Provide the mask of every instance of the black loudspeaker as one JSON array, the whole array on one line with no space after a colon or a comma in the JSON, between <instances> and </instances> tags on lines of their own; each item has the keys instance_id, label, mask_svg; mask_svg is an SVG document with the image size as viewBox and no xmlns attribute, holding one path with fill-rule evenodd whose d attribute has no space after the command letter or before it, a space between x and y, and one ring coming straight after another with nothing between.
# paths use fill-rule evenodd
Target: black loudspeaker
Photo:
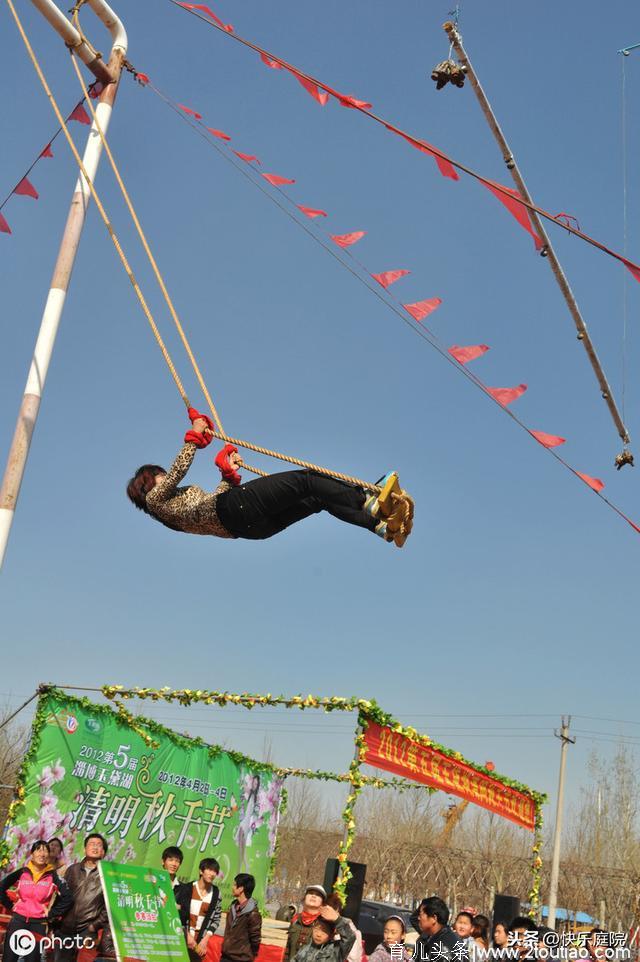
<instances>
[{"instance_id":1,"label":"black loudspeaker","mask_svg":"<svg viewBox=\"0 0 640 962\"><path fill-rule=\"evenodd\" d=\"M366 874L366 864L348 861L348 865L351 871L352 875L346 886L347 900L341 914L357 923L363 897ZM326 861L324 880L324 887L328 894L332 891L338 876L339 864L337 859L331 858Z\"/></svg>"},{"instance_id":2,"label":"black loudspeaker","mask_svg":"<svg viewBox=\"0 0 640 962\"><path fill-rule=\"evenodd\" d=\"M521 904L519 898L505 894L496 894L494 898L493 915L493 924L500 922L504 923L508 926L515 918L521 914Z\"/></svg>"}]
</instances>

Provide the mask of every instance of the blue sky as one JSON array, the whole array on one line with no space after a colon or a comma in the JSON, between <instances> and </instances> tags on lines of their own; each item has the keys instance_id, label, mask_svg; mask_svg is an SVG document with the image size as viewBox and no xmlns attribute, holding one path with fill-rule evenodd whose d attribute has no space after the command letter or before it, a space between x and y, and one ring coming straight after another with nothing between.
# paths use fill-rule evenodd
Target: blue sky
<instances>
[{"instance_id":1,"label":"blue sky","mask_svg":"<svg viewBox=\"0 0 640 962\"><path fill-rule=\"evenodd\" d=\"M633 607L638 575L639 537L435 353L153 95L126 76L119 95L109 138L229 433L374 480L393 467L417 502L415 532L402 551L323 515L264 543L226 542L176 534L135 513L124 498L125 481L141 462L170 463L186 428L182 405L95 209L89 216L49 376L2 579L3 689L15 703L41 680L90 685L108 683L364 695L479 762L491 757L499 770L554 795L559 745L550 733L562 712L573 712L580 739L571 754L569 798L576 800L590 750L613 754L617 736L638 737ZM294 201L330 211L330 232L368 231L354 252L370 270L411 269L392 290L406 302L439 295L444 300L431 325L445 344L490 344L473 370L491 386L530 385L514 409L530 427L569 438L561 453L579 470L604 479L608 495L638 522L637 470L612 468L620 444L548 266L500 204L469 177L455 184L440 177L433 162L352 110L318 106L291 77L266 69L254 55L168 3L142 1L118 6L129 33L131 61L169 95L201 112L208 124L231 134L235 148L260 156L264 169L295 178ZM620 47L640 40L640 12L630 4L589 2L544 9L504 2L461 6L464 41L539 204L551 211L571 211L585 230L616 249L623 248ZM372 102L376 111L500 182L511 183L470 89L436 92L429 71L448 51L441 27L448 5L366 2L312 4L225 0L212 7L239 32L344 91ZM14 233L0 238L5 326L0 364L0 448L8 449L76 171L61 137L52 160L41 161L31 176L41 199L12 198L3 211ZM638 431L638 287L618 264L558 230L553 237L615 392L620 398L623 284L628 294L627 419L633 436ZM16 93L0 101L3 179L8 192L57 126L5 7L0 45L4 80ZM278 762L344 768L351 755L346 718L295 722L265 715ZM97 184L196 403L200 401L105 162ZM71 108L79 91L64 48L35 11L23 3L25 22L60 102ZM637 159L640 52L627 60L629 256L639 259ZM231 724L216 714L212 723L199 713L192 731L258 753L264 740L256 714ZM190 477L207 488L217 483L209 451L200 455ZM84 25L101 50L108 44L85 11Z\"/></svg>"}]
</instances>

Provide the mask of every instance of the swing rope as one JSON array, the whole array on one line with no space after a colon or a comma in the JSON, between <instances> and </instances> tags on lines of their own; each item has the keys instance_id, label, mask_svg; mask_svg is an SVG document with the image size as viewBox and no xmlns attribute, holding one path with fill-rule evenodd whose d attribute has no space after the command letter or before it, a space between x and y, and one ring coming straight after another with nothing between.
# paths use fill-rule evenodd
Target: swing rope
<instances>
[{"instance_id":1,"label":"swing rope","mask_svg":"<svg viewBox=\"0 0 640 962\"><path fill-rule=\"evenodd\" d=\"M245 440L231 437L223 431L219 416L207 388L188 341L149 246L99 122L71 50L72 60L91 111L94 125L99 135L151 265L204 395L220 430L213 431L213 436L222 441L331 477L356 485L371 492L380 493L380 486L356 477L328 469L317 464L257 445ZM132 270L104 206L80 156L54 95L49 85L14 4L13 0L6 0L28 54L88 188L145 315L185 406L191 407L188 396L142 291ZM267 472L245 465L249 471L266 476ZM393 499L407 500L408 495L392 494ZM78 13L74 8L74 19L80 33Z\"/></svg>"}]
</instances>

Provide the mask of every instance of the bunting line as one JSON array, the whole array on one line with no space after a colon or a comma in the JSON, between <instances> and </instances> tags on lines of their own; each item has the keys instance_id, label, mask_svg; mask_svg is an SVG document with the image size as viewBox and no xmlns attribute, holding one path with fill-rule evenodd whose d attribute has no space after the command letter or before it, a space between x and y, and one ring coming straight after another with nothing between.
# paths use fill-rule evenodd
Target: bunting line
<instances>
[{"instance_id":1,"label":"bunting line","mask_svg":"<svg viewBox=\"0 0 640 962\"><path fill-rule=\"evenodd\" d=\"M398 316L410 329L424 340L489 398L524 431L547 451L556 461L593 491L595 495L640 535L640 528L614 503L602 493L604 484L601 480L579 471L558 454L555 448L566 442L564 438L529 428L508 406L528 389L523 383L514 388L490 388L450 351L480 351L476 356L486 353L488 345L477 345L466 348L447 349L431 330L414 317L415 324L406 317L410 307L426 309L428 314L442 303L439 297L405 306L377 280L372 284L375 276L348 250L334 244L331 234L325 233L329 243L294 213L300 211L315 224L317 215L328 216L325 211L306 207L295 202L279 184L273 193L263 186L257 178L266 176L248 165L241 165L230 155L234 152L206 136L209 130L202 122L192 121L176 104L149 81L146 85L168 106L226 160L230 163L354 277ZM287 207L275 196L276 192L287 201ZM357 265L357 270L345 258ZM408 272L400 271L400 277Z\"/></svg>"},{"instance_id":2,"label":"bunting line","mask_svg":"<svg viewBox=\"0 0 640 962\"><path fill-rule=\"evenodd\" d=\"M32 197L34 199L38 199L39 194L29 179L31 173L41 159L54 157L52 145L63 129L59 126L54 134L32 162L17 183L5 197L0 204L0 212L5 206L11 197L15 195ZM83 123L76 114L80 108L89 122L88 115L83 105L85 98L83 97L67 116L66 121L76 120ZM5 217L0 213L0 232L9 234L13 233ZM97 97L102 89L102 83L94 82L89 88L90 96Z\"/></svg>"},{"instance_id":3,"label":"bunting line","mask_svg":"<svg viewBox=\"0 0 640 962\"><path fill-rule=\"evenodd\" d=\"M370 103L339 92L327 84L315 78L255 43L227 29L220 19L207 8L212 16L212 20L200 13L202 5L189 4L176 0L169 0L174 6L178 6L227 37L256 52L267 66L277 69L283 69L294 75L303 86L311 85L333 97L343 106L355 109L434 158L443 176L458 180L456 172L461 171L482 183L501 199L505 206L513 205L523 214L527 211L535 213L623 264L636 280L640 283L640 266L574 226L533 203L527 201L512 189L492 181L468 166L448 156L436 147L410 134L374 113ZM522 226L527 228L521 218L517 217ZM537 237L529 225L531 236Z\"/></svg>"}]
</instances>

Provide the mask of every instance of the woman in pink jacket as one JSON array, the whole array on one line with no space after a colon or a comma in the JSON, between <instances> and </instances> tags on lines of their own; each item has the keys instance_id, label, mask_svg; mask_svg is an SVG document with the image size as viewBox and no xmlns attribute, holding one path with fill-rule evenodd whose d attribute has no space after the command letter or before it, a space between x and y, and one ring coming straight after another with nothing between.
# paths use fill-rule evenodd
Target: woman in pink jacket
<instances>
[{"instance_id":1,"label":"woman in pink jacket","mask_svg":"<svg viewBox=\"0 0 640 962\"><path fill-rule=\"evenodd\" d=\"M65 914L72 907L73 899L66 883L57 873L51 861L48 843L42 839L32 845L30 858L27 865L7 875L0 883L0 902L13 913L6 932L2 958L4 962L41 962L40 942L49 932L49 923Z\"/></svg>"}]
</instances>

